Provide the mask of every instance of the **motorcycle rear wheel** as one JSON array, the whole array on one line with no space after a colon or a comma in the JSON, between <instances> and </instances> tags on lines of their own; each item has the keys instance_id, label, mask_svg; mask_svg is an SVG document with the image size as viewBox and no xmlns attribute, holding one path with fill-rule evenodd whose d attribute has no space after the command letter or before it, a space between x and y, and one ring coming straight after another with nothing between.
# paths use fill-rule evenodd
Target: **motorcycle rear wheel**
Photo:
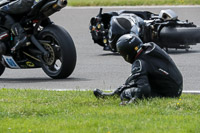
<instances>
[{"instance_id":1,"label":"motorcycle rear wheel","mask_svg":"<svg viewBox=\"0 0 200 133\"><path fill-rule=\"evenodd\" d=\"M45 73L50 77L54 79L62 79L66 78L71 75L75 67L76 63L76 51L74 43L71 37L67 31L63 28L59 26L55 25L52 24L52 25L45 27L45 29L41 31L39 35L39 39L44 40L48 42L48 41L51 43L43 43L43 47L49 52L49 56L45 57L43 57L43 59L45 63L42 64L42 68Z\"/></svg>"}]
</instances>

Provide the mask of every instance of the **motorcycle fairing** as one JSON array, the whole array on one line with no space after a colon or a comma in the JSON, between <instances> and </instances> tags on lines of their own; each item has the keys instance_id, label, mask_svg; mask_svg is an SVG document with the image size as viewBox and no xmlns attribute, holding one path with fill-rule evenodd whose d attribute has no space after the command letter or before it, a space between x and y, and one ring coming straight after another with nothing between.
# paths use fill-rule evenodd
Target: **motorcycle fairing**
<instances>
[{"instance_id":1,"label":"motorcycle fairing","mask_svg":"<svg viewBox=\"0 0 200 133\"><path fill-rule=\"evenodd\" d=\"M4 55L2 57L8 67L14 69L20 69L19 65L16 63L12 56L8 56Z\"/></svg>"},{"instance_id":2,"label":"motorcycle fairing","mask_svg":"<svg viewBox=\"0 0 200 133\"><path fill-rule=\"evenodd\" d=\"M177 20L178 18L177 14L172 10L170 9L166 9L168 10L161 10L159 16L159 18L164 20L165 21L173 20Z\"/></svg>"},{"instance_id":3,"label":"motorcycle fairing","mask_svg":"<svg viewBox=\"0 0 200 133\"><path fill-rule=\"evenodd\" d=\"M28 57L23 60L19 60L19 61L15 59L14 58L14 57L7 55L2 55L2 61L4 66L12 69L20 69L24 68L22 69L31 68L39 68L41 67L41 63L38 59L37 61L33 59L29 58Z\"/></svg>"}]
</instances>

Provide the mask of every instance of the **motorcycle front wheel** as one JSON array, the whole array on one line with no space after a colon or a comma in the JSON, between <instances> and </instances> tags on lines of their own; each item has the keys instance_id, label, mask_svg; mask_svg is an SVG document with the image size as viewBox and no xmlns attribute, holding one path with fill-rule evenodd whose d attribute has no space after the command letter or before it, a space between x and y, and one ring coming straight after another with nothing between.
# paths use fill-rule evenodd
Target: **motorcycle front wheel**
<instances>
[{"instance_id":1,"label":"motorcycle front wheel","mask_svg":"<svg viewBox=\"0 0 200 133\"><path fill-rule=\"evenodd\" d=\"M41 31L39 35L39 39L42 40L43 43L42 44L45 50L46 49L49 53L49 55L43 57L44 63L42 64L42 68L45 73L50 77L54 79L61 79L66 78L71 75L75 67L76 63L76 51L74 43L71 37L67 31L63 28L59 26L53 24L46 27Z\"/></svg>"},{"instance_id":2,"label":"motorcycle front wheel","mask_svg":"<svg viewBox=\"0 0 200 133\"><path fill-rule=\"evenodd\" d=\"M0 76L4 73L5 69L5 65L4 67L0 62Z\"/></svg>"}]
</instances>

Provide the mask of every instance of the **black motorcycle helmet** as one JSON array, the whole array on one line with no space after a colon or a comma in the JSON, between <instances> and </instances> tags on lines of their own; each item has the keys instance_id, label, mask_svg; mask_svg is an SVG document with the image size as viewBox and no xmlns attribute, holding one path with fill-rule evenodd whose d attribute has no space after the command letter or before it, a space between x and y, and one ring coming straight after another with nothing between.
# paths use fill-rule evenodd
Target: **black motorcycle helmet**
<instances>
[{"instance_id":1,"label":"black motorcycle helmet","mask_svg":"<svg viewBox=\"0 0 200 133\"><path fill-rule=\"evenodd\" d=\"M134 62L136 55L140 53L142 51L142 47L143 43L137 35L133 34L126 34L122 36L121 36L117 42L116 46L117 48L117 50L124 59L128 62L132 64Z\"/></svg>"},{"instance_id":2,"label":"black motorcycle helmet","mask_svg":"<svg viewBox=\"0 0 200 133\"><path fill-rule=\"evenodd\" d=\"M109 43L109 47L110 45L111 49L116 50L116 43L119 38L123 35L129 33L130 33L131 27L132 29L132 24L130 20L126 17L128 16L115 16L113 17L112 18L110 24L110 28L108 33L109 41L108 39Z\"/></svg>"}]
</instances>

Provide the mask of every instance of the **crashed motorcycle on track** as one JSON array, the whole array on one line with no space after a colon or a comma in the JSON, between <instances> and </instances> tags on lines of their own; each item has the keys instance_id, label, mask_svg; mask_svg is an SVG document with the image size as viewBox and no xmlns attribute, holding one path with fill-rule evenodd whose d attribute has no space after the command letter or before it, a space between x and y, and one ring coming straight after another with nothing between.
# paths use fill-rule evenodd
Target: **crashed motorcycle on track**
<instances>
[{"instance_id":1,"label":"crashed motorcycle on track","mask_svg":"<svg viewBox=\"0 0 200 133\"><path fill-rule=\"evenodd\" d=\"M74 69L76 64L76 51L74 43L71 37L67 31L62 27L55 24L50 20L49 16L59 11L67 5L67 0L53 0L49 1L41 0L32 6L31 10L22 14L14 14L16 15L9 14L14 20L16 22L20 23L25 31L28 41L23 44L19 49L14 52L11 51L11 49L15 44L13 32L9 29L7 25L12 22L10 18L6 19L4 23L0 25L0 40L6 44L0 47L0 52L1 50L0 57L1 57L0 64L0 75L2 75L6 67L13 69L25 69L38 68L42 68L45 73L50 77L54 79L61 79L70 76ZM1 7L2 6L8 3L1 3Z\"/></svg>"},{"instance_id":2,"label":"crashed motorcycle on track","mask_svg":"<svg viewBox=\"0 0 200 133\"><path fill-rule=\"evenodd\" d=\"M200 42L200 27L198 27L194 24L192 22L184 21L179 20L175 12L169 9L167 10L161 10L159 14L155 14L151 12L145 11L129 11L123 10L115 12L103 13L101 8L99 13L96 17L92 17L90 21L90 30L92 38L94 42L103 47L104 50L108 50L116 53L116 43L120 36L133 33L139 36L141 40L145 43L150 42L154 42L160 46L161 48L165 48L167 51L169 47L170 48L180 49L184 49L188 51L191 45L195 45Z\"/></svg>"}]
</instances>

